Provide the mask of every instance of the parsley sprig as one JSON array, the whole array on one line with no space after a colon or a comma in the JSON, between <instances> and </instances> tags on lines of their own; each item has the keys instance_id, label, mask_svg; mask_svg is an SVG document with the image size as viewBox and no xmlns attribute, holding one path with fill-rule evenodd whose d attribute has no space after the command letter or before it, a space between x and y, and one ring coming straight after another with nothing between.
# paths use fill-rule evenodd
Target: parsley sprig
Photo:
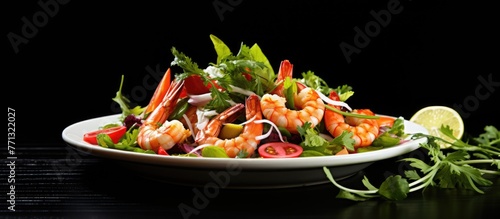
<instances>
[{"instance_id":1,"label":"parsley sprig","mask_svg":"<svg viewBox=\"0 0 500 219\"><path fill-rule=\"evenodd\" d=\"M151 150L145 150L138 146L137 141L137 137L139 132L139 128L132 128L128 130L127 131L123 137L121 138L119 142L115 144L112 140L109 135L102 133L101 133L96 136L98 143L99 146L107 148L111 148L121 150L143 153L155 154L155 152Z\"/></svg>"},{"instance_id":2,"label":"parsley sprig","mask_svg":"<svg viewBox=\"0 0 500 219\"><path fill-rule=\"evenodd\" d=\"M112 100L119 104L122 112L120 119L122 122L127 116L132 114L137 116L141 114L144 111L145 107L142 107L138 105L132 108L131 106L131 102L127 97L122 94L122 90L124 79L124 75L122 75L120 84L119 89L116 93L116 95Z\"/></svg>"},{"instance_id":3,"label":"parsley sprig","mask_svg":"<svg viewBox=\"0 0 500 219\"><path fill-rule=\"evenodd\" d=\"M304 151L301 155L303 157L314 156L318 156L333 155L337 152L341 150L345 146L349 150L354 150L354 141L352 138L353 133L345 131L340 135L333 139L329 141L319 135L320 131L318 130L318 126L312 127L311 122L305 122L302 126L298 126L298 131L302 140L299 146L303 147Z\"/></svg>"},{"instance_id":4,"label":"parsley sprig","mask_svg":"<svg viewBox=\"0 0 500 219\"><path fill-rule=\"evenodd\" d=\"M473 190L481 194L485 193L479 187L492 185L492 181L484 177L487 174L500 175L500 133L494 126L485 126L485 132L478 137L471 139L472 143L458 139L453 136L453 130L448 126L443 126L439 128L443 134L453 139L455 142L450 142L438 137L420 133L412 135L411 139L416 139L424 137L428 139L427 143L420 143L421 147L427 150L431 163L427 163L422 160L415 158L406 158L399 160L409 162L415 169L405 171L404 176L399 175L395 175L387 177L378 188L371 184L366 176L362 181L367 190L357 190L344 187L334 180L328 168L324 166L324 171L328 179L341 190L336 198L341 198L358 201L364 201L369 199L381 197L387 200L391 200L395 201L405 199L409 193L424 189L430 186L441 188L454 189L462 189ZM451 144L451 148L441 149L438 143L439 141ZM485 167L484 164L490 164L489 168Z\"/></svg>"}]
</instances>

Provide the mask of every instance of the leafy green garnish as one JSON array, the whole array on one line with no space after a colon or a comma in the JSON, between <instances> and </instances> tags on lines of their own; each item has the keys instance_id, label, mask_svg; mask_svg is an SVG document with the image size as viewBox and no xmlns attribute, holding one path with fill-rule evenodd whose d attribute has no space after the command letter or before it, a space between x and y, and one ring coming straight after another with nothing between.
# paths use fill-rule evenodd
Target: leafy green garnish
<instances>
[{"instance_id":1,"label":"leafy green garnish","mask_svg":"<svg viewBox=\"0 0 500 219\"><path fill-rule=\"evenodd\" d=\"M328 96L334 89L329 87L326 81L321 78L318 76L312 71L302 72L302 79L299 79L299 81L311 88L324 94Z\"/></svg>"},{"instance_id":2,"label":"leafy green garnish","mask_svg":"<svg viewBox=\"0 0 500 219\"><path fill-rule=\"evenodd\" d=\"M168 120L179 120L182 118L183 114L185 114L189 107L189 106L188 102L189 98L183 98L179 100L178 100L173 111L172 110L172 114L169 115Z\"/></svg>"},{"instance_id":3,"label":"leafy green garnish","mask_svg":"<svg viewBox=\"0 0 500 219\"><path fill-rule=\"evenodd\" d=\"M104 133L101 133L96 136L97 142L99 146L109 148L123 150L136 152L145 153L155 154L155 152L151 150L145 150L137 146L137 138L139 131L138 129L129 129L125 134L116 145L108 135Z\"/></svg>"},{"instance_id":4,"label":"leafy green garnish","mask_svg":"<svg viewBox=\"0 0 500 219\"><path fill-rule=\"evenodd\" d=\"M305 149L307 150L303 150L303 151L300 155L300 157L304 157L321 156L325 156L325 154L315 150L309 149Z\"/></svg>"},{"instance_id":5,"label":"leafy green garnish","mask_svg":"<svg viewBox=\"0 0 500 219\"><path fill-rule=\"evenodd\" d=\"M229 47L217 37L211 34L210 37L214 45L215 50L217 54L217 61L216 63L217 65L221 63L223 59L224 59L232 54Z\"/></svg>"},{"instance_id":6,"label":"leafy green garnish","mask_svg":"<svg viewBox=\"0 0 500 219\"><path fill-rule=\"evenodd\" d=\"M352 87L347 85L341 85L343 86L338 86L335 90L339 96L340 100L344 102L353 95L354 95L354 92L352 91Z\"/></svg>"},{"instance_id":7,"label":"leafy green garnish","mask_svg":"<svg viewBox=\"0 0 500 219\"><path fill-rule=\"evenodd\" d=\"M212 99L204 108L209 109L214 109L218 112L221 112L229 107L233 102L243 102L249 91L261 96L274 88L275 75L269 62L256 43L251 48L242 43L238 54L234 55L226 44L214 35L210 35L213 44L217 54L216 62L206 67L217 74L210 74L209 72L199 68L197 63L193 62L190 57L179 51L174 47L171 51L175 58L171 63L172 66L179 66L185 71L175 75L179 79L184 79L192 75L196 75L200 77L206 87L210 87L210 91ZM243 94L238 92L234 92L234 88L244 89L247 93Z\"/></svg>"},{"instance_id":8,"label":"leafy green garnish","mask_svg":"<svg viewBox=\"0 0 500 219\"><path fill-rule=\"evenodd\" d=\"M481 146L489 146L493 147L500 148L500 133L495 126L486 126L484 129L485 132L479 135L479 137L472 139L475 141Z\"/></svg>"},{"instance_id":9,"label":"leafy green garnish","mask_svg":"<svg viewBox=\"0 0 500 219\"><path fill-rule=\"evenodd\" d=\"M401 141L403 139L407 136L404 131L404 119L400 117L400 118L395 119L395 120L391 128L390 128L380 135L373 141L372 146L384 148L393 146L398 145Z\"/></svg>"},{"instance_id":10,"label":"leafy green garnish","mask_svg":"<svg viewBox=\"0 0 500 219\"><path fill-rule=\"evenodd\" d=\"M118 103L121 109L122 113L120 120L122 120L126 117L131 114L136 115L136 116L141 114L145 109L145 107L135 106L134 108L130 108L130 104L131 104L130 100L126 97L122 95L122 88L124 80L124 75L122 75L120 85L115 97L111 99Z\"/></svg>"},{"instance_id":11,"label":"leafy green garnish","mask_svg":"<svg viewBox=\"0 0 500 219\"><path fill-rule=\"evenodd\" d=\"M212 98L212 100L206 108L210 108L215 109L220 112L221 112L231 106L229 102L230 98L228 93L220 91L216 88L215 82L210 78L209 74L205 72L199 68L197 63L193 62L190 57L186 56L184 53L177 51L174 46L171 50L175 58L171 63L171 65L177 65L184 69L184 73L178 74L175 76L180 79L184 79L192 75L199 75L205 85L211 84L210 90Z\"/></svg>"},{"instance_id":12,"label":"leafy green garnish","mask_svg":"<svg viewBox=\"0 0 500 219\"><path fill-rule=\"evenodd\" d=\"M285 104L289 110L295 110L295 104L294 97L297 92L297 88L295 80L292 79L288 77L286 77L283 83L284 95L286 100Z\"/></svg>"},{"instance_id":13,"label":"leafy green garnish","mask_svg":"<svg viewBox=\"0 0 500 219\"><path fill-rule=\"evenodd\" d=\"M332 155L341 150L345 146L349 150L354 150L354 140L351 138L353 133L349 132L344 132L339 136L329 141L319 135L319 131L314 127L312 127L310 122L305 122L302 126L298 126L298 131L303 141L299 145L303 147L304 151L315 151L324 155ZM301 156L305 156L310 153L314 156L318 154L309 152Z\"/></svg>"},{"instance_id":14,"label":"leafy green garnish","mask_svg":"<svg viewBox=\"0 0 500 219\"><path fill-rule=\"evenodd\" d=\"M325 105L325 108L328 110L330 110L342 115L345 116L360 118L369 119L379 119L380 117L375 115L375 116L368 115L356 113L352 113L343 111L331 106L327 105Z\"/></svg>"},{"instance_id":15,"label":"leafy green garnish","mask_svg":"<svg viewBox=\"0 0 500 219\"><path fill-rule=\"evenodd\" d=\"M355 140L352 138L353 134L352 132L344 131L343 130L342 134L336 137L331 141L330 140L330 145L337 146L344 146L350 151L354 151L354 146Z\"/></svg>"},{"instance_id":16,"label":"leafy green garnish","mask_svg":"<svg viewBox=\"0 0 500 219\"><path fill-rule=\"evenodd\" d=\"M223 148L222 148L218 146L207 146L202 149L202 154L201 152L202 157L212 157L225 158L229 158L229 157Z\"/></svg>"},{"instance_id":17,"label":"leafy green garnish","mask_svg":"<svg viewBox=\"0 0 500 219\"><path fill-rule=\"evenodd\" d=\"M345 101L355 93L352 91L352 87L347 85L338 86L337 88L333 88L329 87L329 86L325 80L318 76L312 71L302 72L302 77L299 81L309 87L310 87L315 90L318 91L327 96L329 96L332 91L335 91L339 96L340 101L346 102Z\"/></svg>"},{"instance_id":18,"label":"leafy green garnish","mask_svg":"<svg viewBox=\"0 0 500 219\"><path fill-rule=\"evenodd\" d=\"M484 177L485 174L489 174L500 175L500 160L494 158L500 157L500 149L498 146L500 139L500 134L496 128L491 126L487 126L484 133L477 138L472 138L478 144L470 144L458 139L453 136L453 130L447 126L443 126L439 129L443 134L455 140L454 142L449 142L441 138L427 134L419 133L412 135L412 139L427 138L427 143L421 143L420 146L427 150L431 162L429 164L420 159L414 158L406 158L399 160L408 162L416 169L405 171L405 176L396 175L386 178L379 188L364 184L369 190L355 190L347 188L337 183L333 178L328 168L324 167L323 169L328 179L341 190L337 197L347 199L358 201L362 201L378 197L382 197L386 199L395 201L405 199L408 193L420 190L430 186L452 189L455 188L473 190L481 194L485 192L478 187L485 186L491 186L493 182ZM451 144L452 147L442 150L438 143L440 141ZM490 164L491 169L486 169L474 166L476 164ZM413 181L408 184L407 180ZM449 150L449 154L444 152Z\"/></svg>"}]
</instances>

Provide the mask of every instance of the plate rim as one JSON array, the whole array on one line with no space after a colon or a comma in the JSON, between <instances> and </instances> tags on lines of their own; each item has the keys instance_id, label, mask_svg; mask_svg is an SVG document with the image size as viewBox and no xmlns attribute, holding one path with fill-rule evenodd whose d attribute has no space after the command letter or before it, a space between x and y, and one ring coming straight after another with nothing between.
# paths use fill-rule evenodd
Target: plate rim
<instances>
[{"instance_id":1,"label":"plate rim","mask_svg":"<svg viewBox=\"0 0 500 219\"><path fill-rule=\"evenodd\" d=\"M122 161L136 162L154 165L161 165L205 169L226 169L230 165L236 165L246 170L279 170L316 168L325 166L330 167L345 166L369 162L374 162L394 157L405 154L420 148L420 143L427 143L427 138L424 137L404 143L400 145L375 151L337 156L300 157L294 158L274 158L270 159L262 158L213 158L193 157L161 156L154 154L146 154L115 149L106 148L90 144L83 141L83 133L92 129L86 130L85 126L96 123L105 124L111 122L118 122L118 119L121 114L112 114L88 119L77 122L65 127L62 132L62 137L65 142L72 147L81 151L100 157L112 159L118 159ZM428 131L422 126L404 119L405 127L405 132L409 134L418 133L428 134ZM75 130L80 130L79 137ZM409 132L414 129L418 131ZM347 160L345 156L349 156Z\"/></svg>"}]
</instances>

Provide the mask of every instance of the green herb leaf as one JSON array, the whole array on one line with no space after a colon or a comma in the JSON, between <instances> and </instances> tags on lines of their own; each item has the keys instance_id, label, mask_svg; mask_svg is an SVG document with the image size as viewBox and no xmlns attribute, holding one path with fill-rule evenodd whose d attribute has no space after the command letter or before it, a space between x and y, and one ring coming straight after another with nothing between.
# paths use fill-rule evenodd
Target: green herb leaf
<instances>
[{"instance_id":1,"label":"green herb leaf","mask_svg":"<svg viewBox=\"0 0 500 219\"><path fill-rule=\"evenodd\" d=\"M325 81L321 78L311 71L307 71L302 73L302 79L299 79L300 82L315 90L320 92L327 96L331 93L330 92L334 90L334 89L329 87L326 81Z\"/></svg>"},{"instance_id":2,"label":"green herb leaf","mask_svg":"<svg viewBox=\"0 0 500 219\"><path fill-rule=\"evenodd\" d=\"M381 185L379 190L374 189L372 185L364 184L370 189L366 191L354 190L342 186L335 182L330 174L325 170L327 176L333 184L342 190L351 193L355 195L347 195L344 191L342 196L351 198L360 196L365 197L367 193L376 192L386 199L391 200L401 200L405 198L409 192L413 192L431 186L437 186L438 188L457 189L464 189L473 190L481 194L485 193L478 186L491 186L492 182L484 177L485 174L491 174L500 175L500 163L498 159L491 159L491 157L499 157L499 151L491 144L497 144L500 138L497 128L487 127L484 134L477 138L478 145L472 145L456 138L454 142L448 142L441 138L426 134L416 133L411 136L412 141L423 137L427 138L427 143L420 143L421 147L428 150L428 155L430 159L430 164L416 158L407 158L399 160L408 162L415 170L404 171L406 179L401 176L397 175L387 178ZM453 138L452 131L448 126L443 126L439 129L443 134ZM496 169L484 169L472 165L476 164L489 164ZM451 147L445 150L441 150L439 141L450 143ZM479 159L471 159L471 152L475 155ZM412 182L408 184L407 179L412 180ZM450 152L445 154L444 151Z\"/></svg>"},{"instance_id":3,"label":"green herb leaf","mask_svg":"<svg viewBox=\"0 0 500 219\"><path fill-rule=\"evenodd\" d=\"M292 79L288 77L286 77L283 84L284 92L285 97L286 101L285 103L288 109L295 110L294 96L296 95L297 91L297 89L296 82Z\"/></svg>"},{"instance_id":4,"label":"green herb leaf","mask_svg":"<svg viewBox=\"0 0 500 219\"><path fill-rule=\"evenodd\" d=\"M354 92L352 91L352 87L347 85L341 85L343 86L338 86L335 90L339 96L340 100L341 101L346 102L347 99L354 95Z\"/></svg>"},{"instance_id":5,"label":"green herb leaf","mask_svg":"<svg viewBox=\"0 0 500 219\"><path fill-rule=\"evenodd\" d=\"M372 198L370 197L366 197L358 195L355 193L351 193L344 190L340 190L336 197L336 198L340 198L355 201L366 201L370 199Z\"/></svg>"},{"instance_id":6,"label":"green herb leaf","mask_svg":"<svg viewBox=\"0 0 500 219\"><path fill-rule=\"evenodd\" d=\"M395 176L390 176L385 179L385 180L381 185L378 193L385 198L389 200L402 200L406 198L408 193L409 193L409 184L406 179L403 178L399 175L393 175Z\"/></svg>"},{"instance_id":7,"label":"green herb leaf","mask_svg":"<svg viewBox=\"0 0 500 219\"><path fill-rule=\"evenodd\" d=\"M122 120L130 114L139 115L145 110L145 107L136 106L132 108L130 108L131 101L126 97L122 95L122 90L124 79L124 75L122 75L120 85L115 97L111 99L120 105L120 109L121 107L122 114L120 118L120 120Z\"/></svg>"},{"instance_id":8,"label":"green herb leaf","mask_svg":"<svg viewBox=\"0 0 500 219\"><path fill-rule=\"evenodd\" d=\"M334 145L345 146L349 151L353 151L355 150L354 146L355 142L356 141L352 138L353 134L352 132L343 131L342 134L336 137L331 141L330 140L330 145Z\"/></svg>"},{"instance_id":9,"label":"green herb leaf","mask_svg":"<svg viewBox=\"0 0 500 219\"><path fill-rule=\"evenodd\" d=\"M476 142L481 146L495 146L498 148L500 148L500 133L495 126L486 126L484 129L485 132L479 135L480 136L472 139Z\"/></svg>"},{"instance_id":10,"label":"green herb leaf","mask_svg":"<svg viewBox=\"0 0 500 219\"><path fill-rule=\"evenodd\" d=\"M374 146L383 148L390 147L397 145L400 143L401 139L398 139L400 138L394 136L387 132L382 133L384 134L378 136L373 142L372 145Z\"/></svg>"},{"instance_id":11,"label":"green herb leaf","mask_svg":"<svg viewBox=\"0 0 500 219\"><path fill-rule=\"evenodd\" d=\"M204 70L200 69L196 63L191 60L191 58L180 52L173 47L172 52L175 58L171 63L172 66L176 65L182 68L185 72L176 74L176 79L182 80L192 75L196 75L200 77L206 87L210 87L210 90L212 99L204 108L209 110L213 109L220 112L230 107L232 103L243 103L248 93L252 92L260 96L270 91L274 86L275 75L267 59L256 44L250 48L242 43L240 50L237 56L233 55L227 45L220 39L213 35L209 35L212 41L217 54L217 63L212 63ZM245 90L244 94L234 92L234 88L239 88ZM208 71L208 67L218 73L213 75Z\"/></svg>"},{"instance_id":12,"label":"green herb leaf","mask_svg":"<svg viewBox=\"0 0 500 219\"><path fill-rule=\"evenodd\" d=\"M207 146L202 149L202 157L212 157L225 158L229 158L229 157L223 148L216 146Z\"/></svg>"},{"instance_id":13,"label":"green herb leaf","mask_svg":"<svg viewBox=\"0 0 500 219\"><path fill-rule=\"evenodd\" d=\"M216 36L211 34L210 37L214 45L215 50L217 54L217 65L221 63L221 61L231 55L233 55L232 54L229 47L217 37Z\"/></svg>"},{"instance_id":14,"label":"green herb leaf","mask_svg":"<svg viewBox=\"0 0 500 219\"><path fill-rule=\"evenodd\" d=\"M326 139L319 135L318 126L312 128L310 122L306 122L301 126L297 127L299 134L301 137L302 141L300 145L305 151L309 150L313 150L326 155L332 155L341 150L345 146L349 150L354 150L354 145L355 141L352 138L353 133L345 131L340 135L330 141L326 140Z\"/></svg>"},{"instance_id":15,"label":"green herb leaf","mask_svg":"<svg viewBox=\"0 0 500 219\"><path fill-rule=\"evenodd\" d=\"M251 56L251 60L252 60L263 63L268 71L266 72L267 74L267 79L271 79L268 81L274 81L275 74L273 69L272 66L267 58L258 45L259 44L254 44L250 49L249 51Z\"/></svg>"},{"instance_id":16,"label":"green herb leaf","mask_svg":"<svg viewBox=\"0 0 500 219\"><path fill-rule=\"evenodd\" d=\"M179 100L178 101L176 104L174 109L168 118L168 120L180 120L182 117L186 112L189 107L189 106L188 102L189 98L183 98Z\"/></svg>"},{"instance_id":17,"label":"green herb leaf","mask_svg":"<svg viewBox=\"0 0 500 219\"><path fill-rule=\"evenodd\" d=\"M321 156L325 156L325 154L315 150L304 150L300 155L300 157L306 157Z\"/></svg>"},{"instance_id":18,"label":"green herb leaf","mask_svg":"<svg viewBox=\"0 0 500 219\"><path fill-rule=\"evenodd\" d=\"M143 153L155 154L155 152L151 150L145 150L139 147L138 146L137 142L137 138L139 131L138 129L129 129L125 134L120 140L118 143L114 144L111 138L107 134L103 133L98 134L96 137L99 146L109 148L128 151L132 151L136 152Z\"/></svg>"}]
</instances>

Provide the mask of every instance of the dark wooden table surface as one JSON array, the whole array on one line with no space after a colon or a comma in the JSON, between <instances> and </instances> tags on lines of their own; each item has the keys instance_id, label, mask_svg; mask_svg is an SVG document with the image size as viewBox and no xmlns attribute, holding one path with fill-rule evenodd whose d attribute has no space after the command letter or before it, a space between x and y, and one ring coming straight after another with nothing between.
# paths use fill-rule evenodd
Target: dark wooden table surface
<instances>
[{"instance_id":1,"label":"dark wooden table surface","mask_svg":"<svg viewBox=\"0 0 500 219\"><path fill-rule=\"evenodd\" d=\"M12 161L6 153L2 158L3 165L0 169L0 186L6 200L1 202L0 218L179 218L370 218L481 218L494 217L500 206L500 179L496 177L492 178L493 186L484 188L485 194L453 189L443 189L429 188L424 191L412 192L405 200L394 202L377 199L359 202L336 198L339 190L332 184L293 188L252 190L248 189L234 189L220 190L216 196L205 201L195 200L194 187L169 184L139 177L118 165L114 161L89 155L76 154L72 147L65 145L24 145L16 147L15 173L8 164ZM347 187L360 188L362 177L367 176L374 185L389 174L397 173L401 169L396 160L407 155L376 162L357 174L339 182ZM12 199L10 185L15 185L14 194L15 204ZM179 206L183 206L190 211L181 211ZM15 177L15 183L9 182L9 178ZM13 203L15 211L9 210Z\"/></svg>"}]
</instances>

